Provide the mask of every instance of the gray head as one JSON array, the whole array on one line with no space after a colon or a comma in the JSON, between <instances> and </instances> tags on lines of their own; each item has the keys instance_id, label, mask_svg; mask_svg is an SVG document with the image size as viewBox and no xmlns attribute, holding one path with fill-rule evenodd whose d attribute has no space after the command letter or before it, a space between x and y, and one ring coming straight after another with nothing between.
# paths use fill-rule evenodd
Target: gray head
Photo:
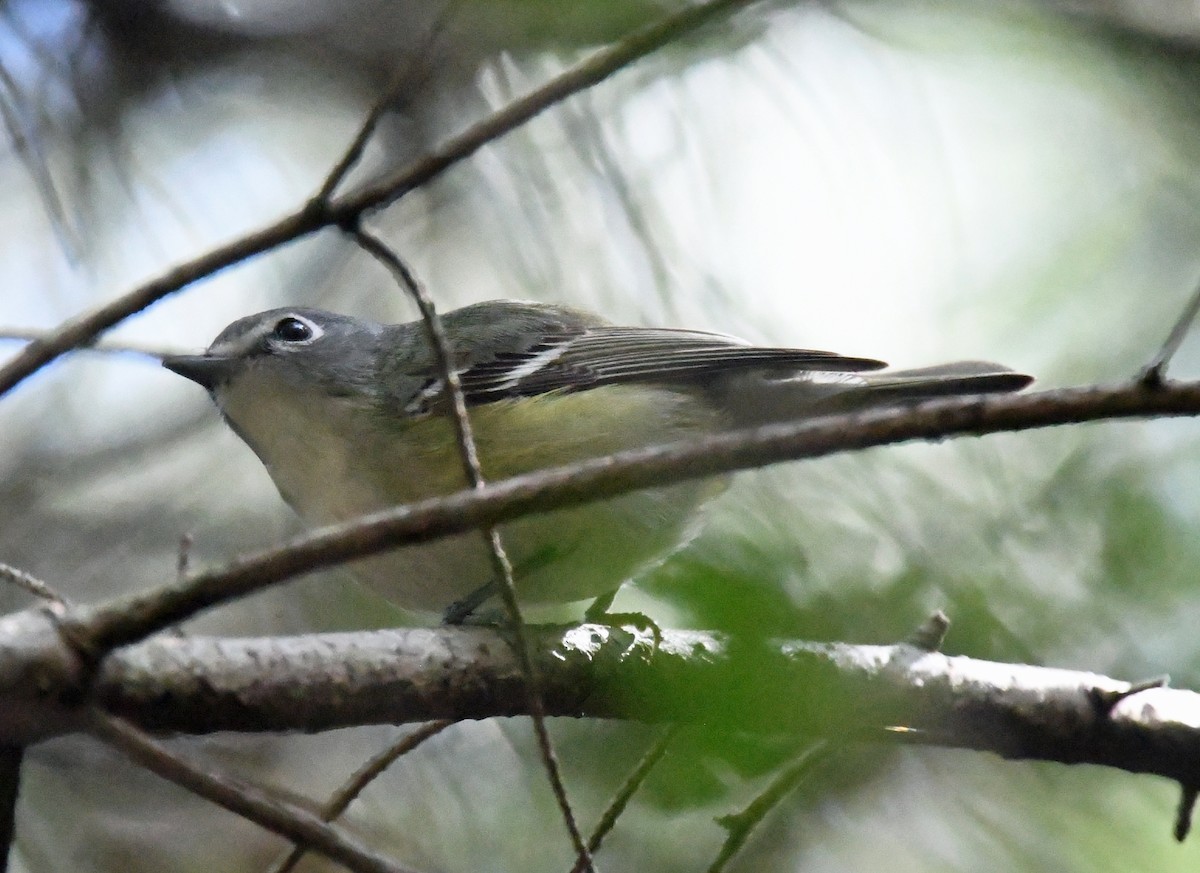
<instances>
[{"instance_id":1,"label":"gray head","mask_svg":"<svg viewBox=\"0 0 1200 873\"><path fill-rule=\"evenodd\" d=\"M312 308L281 308L236 320L222 331L204 354L166 357L163 365L207 388L229 425L263 461L284 498L305 515L327 516L322 501L327 493L336 501L339 491L332 477L344 465L347 452L359 451L362 411L371 416L377 394L378 361L387 329L382 325Z\"/></svg>"},{"instance_id":2,"label":"gray head","mask_svg":"<svg viewBox=\"0 0 1200 873\"><path fill-rule=\"evenodd\" d=\"M231 387L255 385L255 390L315 390L325 395L348 396L372 393L384 325L318 309L301 307L273 309L239 319L222 330L203 355L169 356L162 361L165 367L207 388L219 402Z\"/></svg>"}]
</instances>

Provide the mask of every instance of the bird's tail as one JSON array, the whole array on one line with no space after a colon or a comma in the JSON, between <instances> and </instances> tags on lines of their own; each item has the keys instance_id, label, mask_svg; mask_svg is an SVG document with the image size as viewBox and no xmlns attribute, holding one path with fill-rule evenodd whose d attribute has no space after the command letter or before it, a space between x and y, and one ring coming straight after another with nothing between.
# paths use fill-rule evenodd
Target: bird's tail
<instances>
[{"instance_id":1,"label":"bird's tail","mask_svg":"<svg viewBox=\"0 0 1200 873\"><path fill-rule=\"evenodd\" d=\"M718 405L733 425L748 426L826 414L854 412L875 407L939 397L1017 391L1032 383L1032 377L991 362L966 361L915 369L862 373L805 373L774 378L760 375L739 375L714 387Z\"/></svg>"},{"instance_id":2,"label":"bird's tail","mask_svg":"<svg viewBox=\"0 0 1200 873\"><path fill-rule=\"evenodd\" d=\"M983 393L1000 393L1020 390L1033 382L1032 377L995 363L983 361L964 361L901 371L863 374L869 392L875 396L874 402L885 402L885 398L926 398Z\"/></svg>"}]
</instances>

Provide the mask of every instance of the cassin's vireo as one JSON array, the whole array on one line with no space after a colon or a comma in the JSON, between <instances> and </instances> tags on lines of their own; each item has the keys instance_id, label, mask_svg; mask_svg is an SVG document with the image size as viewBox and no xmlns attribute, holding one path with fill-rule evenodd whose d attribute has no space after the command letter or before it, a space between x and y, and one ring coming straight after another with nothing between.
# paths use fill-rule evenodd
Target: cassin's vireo
<instances>
[{"instance_id":1,"label":"cassin's vireo","mask_svg":"<svg viewBox=\"0 0 1200 873\"><path fill-rule=\"evenodd\" d=\"M692 330L614 326L590 313L548 304L500 300L468 306L442 316L467 403L485 478L492 480L623 450L728 429L931 396L1019 390L1032 380L991 362L971 362L876 374L883 362L820 351L756 347L731 336ZM226 327L203 355L168 357L164 366L206 387L228 422L263 462L282 496L310 526L339 522L391 506L463 489L467 483L441 378L422 322L385 325L311 308L282 308L243 318ZM720 481L680 483L507 523L500 527L523 603L565 602L604 595L659 560L688 538L698 506L722 489ZM439 612L488 584L494 571L483 536L472 532L355 561L351 566L360 579L402 608Z\"/></svg>"}]
</instances>

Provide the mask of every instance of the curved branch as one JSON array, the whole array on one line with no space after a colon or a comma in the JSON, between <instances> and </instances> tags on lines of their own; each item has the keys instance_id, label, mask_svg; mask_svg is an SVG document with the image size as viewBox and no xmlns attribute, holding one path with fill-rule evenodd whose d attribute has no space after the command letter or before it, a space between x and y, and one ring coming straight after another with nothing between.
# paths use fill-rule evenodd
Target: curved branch
<instances>
[{"instance_id":1,"label":"curved branch","mask_svg":"<svg viewBox=\"0 0 1200 873\"><path fill-rule=\"evenodd\" d=\"M490 483L486 486L375 513L347 523L320 528L279 547L242 557L225 566L192 575L179 584L68 611L61 621L73 638L98 655L185 619L206 608L251 593L292 576L406 544L422 542L548 510L590 502L640 489L784 461L811 458L913 440L940 440L952 436L977 435L1107 419L1200 414L1200 381L1152 386L1136 383L1112 387L1071 388L1023 395L949 398L717 434L694 440L634 450Z\"/></svg>"}]
</instances>

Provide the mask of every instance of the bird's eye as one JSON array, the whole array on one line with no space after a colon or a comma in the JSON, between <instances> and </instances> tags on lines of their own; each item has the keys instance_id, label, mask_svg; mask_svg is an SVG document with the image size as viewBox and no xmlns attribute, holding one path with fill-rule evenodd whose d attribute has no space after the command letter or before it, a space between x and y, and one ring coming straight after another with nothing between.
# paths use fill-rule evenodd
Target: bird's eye
<instances>
[{"instance_id":1,"label":"bird's eye","mask_svg":"<svg viewBox=\"0 0 1200 873\"><path fill-rule=\"evenodd\" d=\"M293 343L304 342L313 338L314 333L312 327L306 322L294 317L288 317L280 320L273 329L273 337L284 342Z\"/></svg>"}]
</instances>

